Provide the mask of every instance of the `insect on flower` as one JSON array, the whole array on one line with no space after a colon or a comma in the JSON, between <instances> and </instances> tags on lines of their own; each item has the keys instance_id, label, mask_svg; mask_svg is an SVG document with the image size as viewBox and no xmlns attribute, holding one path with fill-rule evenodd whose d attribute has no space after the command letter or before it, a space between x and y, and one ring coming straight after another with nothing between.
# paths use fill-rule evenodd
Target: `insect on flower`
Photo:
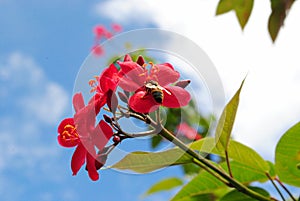
<instances>
[{"instance_id":1,"label":"insect on flower","mask_svg":"<svg viewBox=\"0 0 300 201\"><path fill-rule=\"evenodd\" d=\"M163 87L159 85L156 81L150 80L145 83L146 93L147 91L146 95L149 94L151 94L154 99L157 103L162 104L164 96L163 91L164 91L170 95L171 95L171 93Z\"/></svg>"}]
</instances>

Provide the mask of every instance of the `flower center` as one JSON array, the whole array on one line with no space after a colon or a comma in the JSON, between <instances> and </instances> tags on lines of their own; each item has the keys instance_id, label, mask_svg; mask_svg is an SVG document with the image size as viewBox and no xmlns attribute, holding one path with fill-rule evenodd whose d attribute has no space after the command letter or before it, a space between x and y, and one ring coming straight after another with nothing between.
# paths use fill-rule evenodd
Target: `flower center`
<instances>
[{"instance_id":1,"label":"flower center","mask_svg":"<svg viewBox=\"0 0 300 201\"><path fill-rule=\"evenodd\" d=\"M66 141L75 141L79 140L79 136L78 134L75 126L70 124L67 124L64 128L64 130L61 135L62 135L62 138Z\"/></svg>"}]
</instances>

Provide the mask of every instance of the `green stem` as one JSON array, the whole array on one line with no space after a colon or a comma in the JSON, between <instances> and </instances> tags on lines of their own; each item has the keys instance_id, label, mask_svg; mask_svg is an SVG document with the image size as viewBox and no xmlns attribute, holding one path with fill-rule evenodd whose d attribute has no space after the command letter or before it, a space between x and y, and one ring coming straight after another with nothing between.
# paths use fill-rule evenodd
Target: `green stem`
<instances>
[{"instance_id":1,"label":"green stem","mask_svg":"<svg viewBox=\"0 0 300 201\"><path fill-rule=\"evenodd\" d=\"M273 200L260 194L248 188L238 181L232 178L227 174L216 167L203 157L190 148L182 142L166 129L161 125L159 125L161 130L159 134L183 150L191 156L199 161L199 163L221 176L223 178L230 183L230 185L237 189L239 191L251 197L261 201L268 201Z\"/></svg>"},{"instance_id":2,"label":"green stem","mask_svg":"<svg viewBox=\"0 0 300 201\"><path fill-rule=\"evenodd\" d=\"M222 182L226 185L230 187L231 187L229 183L222 177L214 172L204 165L198 160L194 158L193 159L193 163L197 165L211 174Z\"/></svg>"},{"instance_id":3,"label":"green stem","mask_svg":"<svg viewBox=\"0 0 300 201\"><path fill-rule=\"evenodd\" d=\"M233 175L231 169L229 158L227 150L225 150L226 163L227 165L228 170L230 177L234 178L233 177Z\"/></svg>"}]
</instances>

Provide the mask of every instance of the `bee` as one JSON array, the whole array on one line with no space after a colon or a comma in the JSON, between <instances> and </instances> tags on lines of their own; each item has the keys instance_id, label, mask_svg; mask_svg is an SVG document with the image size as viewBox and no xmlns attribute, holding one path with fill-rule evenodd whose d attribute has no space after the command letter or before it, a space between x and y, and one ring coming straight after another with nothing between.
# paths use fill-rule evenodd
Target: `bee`
<instances>
[{"instance_id":1,"label":"bee","mask_svg":"<svg viewBox=\"0 0 300 201\"><path fill-rule=\"evenodd\" d=\"M164 98L164 94L163 91L164 91L170 95L172 94L167 90L158 84L156 81L150 80L145 83L145 86L147 94L151 94L154 99L157 103L162 104Z\"/></svg>"}]
</instances>

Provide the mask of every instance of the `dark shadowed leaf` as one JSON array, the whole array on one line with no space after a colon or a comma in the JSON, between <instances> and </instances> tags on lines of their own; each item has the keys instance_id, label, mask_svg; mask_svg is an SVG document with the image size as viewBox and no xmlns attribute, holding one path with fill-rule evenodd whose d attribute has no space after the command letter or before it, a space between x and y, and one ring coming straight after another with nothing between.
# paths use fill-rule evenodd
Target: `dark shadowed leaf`
<instances>
[{"instance_id":1,"label":"dark shadowed leaf","mask_svg":"<svg viewBox=\"0 0 300 201\"><path fill-rule=\"evenodd\" d=\"M180 199L180 201L214 201L216 200L216 196L213 194L203 194L201 195L197 195L189 197L185 197L184 199Z\"/></svg>"},{"instance_id":2,"label":"dark shadowed leaf","mask_svg":"<svg viewBox=\"0 0 300 201\"><path fill-rule=\"evenodd\" d=\"M278 175L281 181L291 185L298 186L299 188L300 184L300 171L298 167L297 167L300 162L300 123L298 123L295 125L286 132L281 138L277 145L275 155L275 166L276 172Z\"/></svg>"},{"instance_id":3,"label":"dark shadowed leaf","mask_svg":"<svg viewBox=\"0 0 300 201\"><path fill-rule=\"evenodd\" d=\"M231 191L221 198L220 201L257 201L257 199L252 198L242 193L237 190L232 190L234 191ZM265 190L261 188L255 187L248 187L254 191L267 197L270 196L268 192Z\"/></svg>"},{"instance_id":4,"label":"dark shadowed leaf","mask_svg":"<svg viewBox=\"0 0 300 201\"><path fill-rule=\"evenodd\" d=\"M270 35L273 41L273 43L276 39L280 29L284 24L284 21L286 17L288 12L295 0L271 0L271 7L272 11L270 16L269 18L268 27Z\"/></svg>"}]
</instances>

